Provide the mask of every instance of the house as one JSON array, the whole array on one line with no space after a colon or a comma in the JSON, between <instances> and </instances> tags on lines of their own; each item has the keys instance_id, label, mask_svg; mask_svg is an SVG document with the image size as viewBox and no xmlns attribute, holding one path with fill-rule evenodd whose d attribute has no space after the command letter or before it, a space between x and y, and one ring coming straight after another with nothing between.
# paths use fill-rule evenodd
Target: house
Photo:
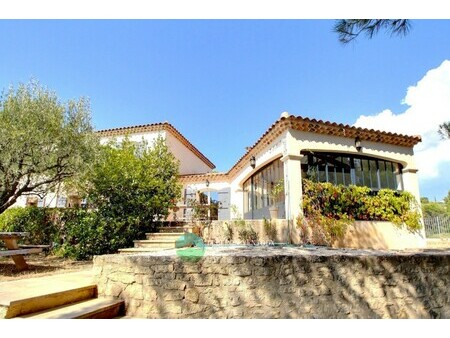
<instances>
[{"instance_id":1,"label":"house","mask_svg":"<svg viewBox=\"0 0 450 338\"><path fill-rule=\"evenodd\" d=\"M274 205L279 206L278 219L294 219L301 213L300 206L302 195L302 179L311 171L315 172L318 181L347 185L351 184L367 186L374 190L385 188L411 192L419 202L420 198L413 147L421 140L420 136L409 136L340 124L290 115L285 112L267 130L226 173L213 172L215 165L190 142L174 127L167 122L110 129L97 131L103 143L114 138L119 141L127 135L133 141L147 141L150 145L159 135L163 138L170 150L180 162L180 181L183 186L183 197L179 204L178 218L185 219L189 209L187 201L200 193L206 194L215 192L220 204L218 219L223 220L233 218L233 212L245 219L256 219L269 218L269 208ZM71 201L71 197L62 196L57 199L49 195L45 204L42 200L32 202L41 206L65 206ZM276 198L271 197L271 191L276 183L282 181L284 185L284 194Z\"/></svg>"},{"instance_id":2,"label":"house","mask_svg":"<svg viewBox=\"0 0 450 338\"><path fill-rule=\"evenodd\" d=\"M276 206L278 210L277 219L292 221L301 215L302 179L313 174L315 180L336 184L368 186L373 190L385 188L401 191L408 191L420 202L416 163L415 165L413 147L422 140L420 136L409 136L340 124L297 116L284 112L232 167L228 172L221 173L213 172L214 164L168 122L111 129L98 131L103 143L113 138L119 141L127 134L134 141L146 140L150 144L158 136L163 137L172 153L180 162L180 182L183 186L183 195L175 209L171 212L170 220L190 220L193 216L189 201L196 200L208 205L214 200L218 200L219 209L216 216L218 220L227 220L235 218L242 218L246 220L259 220L270 217L269 208ZM53 201L46 206L62 206L70 204L70 198L46 196ZM283 193L275 197L271 193L276 185L281 183L284 185Z\"/></svg>"},{"instance_id":3,"label":"house","mask_svg":"<svg viewBox=\"0 0 450 338\"><path fill-rule=\"evenodd\" d=\"M180 179L187 191L217 191L224 210L219 213L219 219L229 219L232 215L226 210L231 204L244 219L256 219L269 218L269 208L273 205L279 206L278 219L294 219L301 213L300 206L302 195L302 179L311 171L315 172L317 181L348 185L351 184L367 186L374 190L385 188L411 192L419 202L420 198L416 168L413 148L421 140L420 136L408 136L339 124L296 116L283 113L280 117L246 152L227 173L202 173L181 175ZM270 193L276 183L282 181L284 185L284 195L274 199Z\"/></svg>"}]
</instances>

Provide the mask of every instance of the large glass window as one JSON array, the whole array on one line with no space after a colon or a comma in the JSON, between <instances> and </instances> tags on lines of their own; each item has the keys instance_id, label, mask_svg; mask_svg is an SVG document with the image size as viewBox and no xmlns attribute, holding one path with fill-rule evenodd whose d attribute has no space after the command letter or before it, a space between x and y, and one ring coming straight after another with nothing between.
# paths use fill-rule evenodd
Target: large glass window
<instances>
[{"instance_id":1,"label":"large glass window","mask_svg":"<svg viewBox=\"0 0 450 338\"><path fill-rule=\"evenodd\" d=\"M312 180L320 182L329 182L334 184L367 186L374 190L386 188L396 190L402 190L401 179L402 166L398 163L372 158L366 156L334 153L312 152L302 152L303 155L307 156L307 160L302 165L303 177L307 177Z\"/></svg>"},{"instance_id":2,"label":"large glass window","mask_svg":"<svg viewBox=\"0 0 450 338\"><path fill-rule=\"evenodd\" d=\"M278 159L261 169L257 172L243 184L244 198L244 212L255 210L274 205L284 200L284 196L282 195L275 199L270 194L273 187L276 184L283 178L283 163Z\"/></svg>"}]
</instances>

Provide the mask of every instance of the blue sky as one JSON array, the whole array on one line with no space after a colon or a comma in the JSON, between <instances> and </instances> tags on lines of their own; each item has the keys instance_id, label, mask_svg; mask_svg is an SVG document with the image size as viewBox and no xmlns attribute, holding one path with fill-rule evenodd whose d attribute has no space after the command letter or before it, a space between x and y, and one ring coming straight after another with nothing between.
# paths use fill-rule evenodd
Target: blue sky
<instances>
[{"instance_id":1,"label":"blue sky","mask_svg":"<svg viewBox=\"0 0 450 338\"><path fill-rule=\"evenodd\" d=\"M344 46L339 43L336 34L332 32L334 20L35 20L0 20L0 87L4 89L11 85L26 82L33 77L57 93L62 100L87 96L91 101L93 123L97 129L102 129L166 121L171 123L216 165L219 171L227 171L240 157L283 112L352 125L363 115L381 121L379 114L388 109L393 115L406 113L419 99L405 100L409 87L419 87L419 83L433 68L445 90L450 90L450 80L443 63L450 58L450 20L412 20L412 30L405 38L391 37L381 33L371 40L361 37L354 43ZM419 168L421 195L439 200L446 196L450 186L450 158L438 155L450 151L449 141L439 143L426 140L420 151L435 158L434 169ZM421 96L421 115L425 120L437 109L431 104L426 108L427 88L424 84ZM403 120L412 125L408 131L429 135L429 130L420 129L420 119L412 118ZM439 117L450 121L450 107L435 100L442 111ZM392 123L390 130L403 133L405 126Z\"/></svg>"}]
</instances>

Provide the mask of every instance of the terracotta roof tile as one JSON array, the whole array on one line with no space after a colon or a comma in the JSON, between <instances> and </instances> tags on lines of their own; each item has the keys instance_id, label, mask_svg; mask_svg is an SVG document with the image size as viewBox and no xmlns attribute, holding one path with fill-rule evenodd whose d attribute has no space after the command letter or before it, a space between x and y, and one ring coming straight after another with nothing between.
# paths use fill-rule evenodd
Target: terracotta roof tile
<instances>
[{"instance_id":1,"label":"terracotta roof tile","mask_svg":"<svg viewBox=\"0 0 450 338\"><path fill-rule=\"evenodd\" d=\"M119 136L127 134L132 134L164 130L169 132L198 157L209 167L214 170L215 165L204 155L192 144L174 127L168 122L161 123L157 123L142 125L123 127L110 129L100 130L96 133L104 137L115 136Z\"/></svg>"},{"instance_id":2,"label":"terracotta roof tile","mask_svg":"<svg viewBox=\"0 0 450 338\"><path fill-rule=\"evenodd\" d=\"M412 147L421 141L421 136L410 136L394 133L380 131L372 129L363 128L326 121L311 119L304 117L291 115L287 117L282 117L271 125L265 133L257 140L253 146L249 147L247 151L234 165L227 174L231 177L235 175L243 166L247 165L252 152L257 152L263 148L265 144L268 144L288 129L292 129L306 132L310 132L352 138L358 137L363 141L367 141L378 142L408 147Z\"/></svg>"},{"instance_id":3,"label":"terracotta roof tile","mask_svg":"<svg viewBox=\"0 0 450 338\"><path fill-rule=\"evenodd\" d=\"M216 182L227 182L229 177L228 177L227 173L207 173L203 174L198 174L180 175L178 180L182 183L189 183L204 182L207 178L211 183Z\"/></svg>"}]
</instances>

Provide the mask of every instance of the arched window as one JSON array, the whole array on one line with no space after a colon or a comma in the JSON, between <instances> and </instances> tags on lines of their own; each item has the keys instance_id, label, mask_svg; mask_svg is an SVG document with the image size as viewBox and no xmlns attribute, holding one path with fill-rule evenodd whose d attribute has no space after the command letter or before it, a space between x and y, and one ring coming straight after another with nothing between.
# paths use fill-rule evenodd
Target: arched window
<instances>
[{"instance_id":1,"label":"arched window","mask_svg":"<svg viewBox=\"0 0 450 338\"><path fill-rule=\"evenodd\" d=\"M283 163L278 159L260 169L247 180L243 183L244 197L244 213L248 212L248 211L261 209L267 207L283 202L284 196L281 194L276 200L270 196L271 191L273 186L283 179Z\"/></svg>"},{"instance_id":2,"label":"arched window","mask_svg":"<svg viewBox=\"0 0 450 338\"><path fill-rule=\"evenodd\" d=\"M338 185L348 185L367 186L374 190L384 189L403 190L402 179L402 164L361 155L321 152L305 151L301 153L305 156L302 165L302 176L318 182L329 182Z\"/></svg>"}]
</instances>

